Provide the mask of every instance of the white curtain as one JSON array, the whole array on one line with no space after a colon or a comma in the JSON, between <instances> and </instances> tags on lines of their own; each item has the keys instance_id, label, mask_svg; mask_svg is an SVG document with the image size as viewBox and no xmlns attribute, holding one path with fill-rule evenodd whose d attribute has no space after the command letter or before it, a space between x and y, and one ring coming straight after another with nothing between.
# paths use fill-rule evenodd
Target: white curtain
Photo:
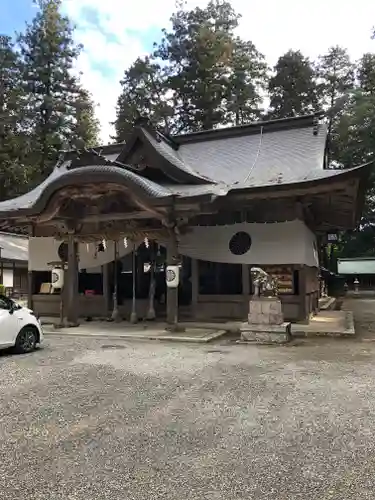
<instances>
[{"instance_id":1,"label":"white curtain","mask_svg":"<svg viewBox=\"0 0 375 500\"><path fill-rule=\"evenodd\" d=\"M318 255L315 236L305 225L302 221L296 220L291 222L262 224L254 223L242 223L225 226L206 227L202 226L195 227L188 233L180 237L179 250L181 254L197 259L216 262L261 265L301 264L318 268ZM249 250L242 255L234 255L229 248L229 243L232 237L239 232L244 232L251 236L251 245Z\"/></svg>"},{"instance_id":2,"label":"white curtain","mask_svg":"<svg viewBox=\"0 0 375 500\"><path fill-rule=\"evenodd\" d=\"M300 264L315 267L319 267L317 247L315 235L308 229L302 221L296 220L291 222L262 224L252 223L242 223L225 226L218 226L208 227L200 226L192 228L190 232L180 237L179 248L180 254L197 259L215 262L260 265ZM59 261L58 249L61 242L51 238L30 238L29 247L29 269L39 271L49 270L48 262ZM79 269L85 269L96 268L114 260L114 241L107 241L105 251L97 252L97 243L79 244ZM234 255L229 248L229 243L232 237L239 232L245 232L251 237L251 248L242 255ZM133 242L129 240L126 248L123 240L119 240L118 245L119 259L133 251ZM136 242L136 248L143 241Z\"/></svg>"},{"instance_id":3,"label":"white curtain","mask_svg":"<svg viewBox=\"0 0 375 500\"><path fill-rule=\"evenodd\" d=\"M59 261L58 248L62 242L50 237L31 237L29 243L29 270L40 271L47 271L51 269L48 263ZM114 260L114 241L106 241L104 251L100 252L97 251L99 241L94 243L79 243L79 269L84 269L97 268ZM121 258L132 252L134 243L130 240L127 240L128 246L126 247L123 239L118 241L118 257ZM142 241L136 241L137 248Z\"/></svg>"}]
</instances>

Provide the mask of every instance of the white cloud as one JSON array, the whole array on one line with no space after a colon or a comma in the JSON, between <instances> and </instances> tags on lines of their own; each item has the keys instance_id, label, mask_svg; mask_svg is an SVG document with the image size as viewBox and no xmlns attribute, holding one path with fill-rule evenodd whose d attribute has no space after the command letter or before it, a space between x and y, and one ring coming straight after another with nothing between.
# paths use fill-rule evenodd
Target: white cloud
<instances>
[{"instance_id":1,"label":"white cloud","mask_svg":"<svg viewBox=\"0 0 375 500\"><path fill-rule=\"evenodd\" d=\"M64 9L77 25L77 41L84 44L85 49L80 58L78 68L83 73L82 78L84 84L93 94L95 101L99 104L98 115L102 125L102 137L106 143L113 130L109 123L115 119L115 104L120 91L119 81L124 71L136 57L145 53L145 36L152 30L158 30L167 25L169 18L175 7L175 0L163 0L159 2L151 0L63 0ZM290 49L299 49L306 55L315 58L330 46L338 44L347 47L353 59L358 59L364 51L375 51L375 42L370 39L371 28L375 25L375 2L371 0L358 0L354 3L348 0L314 0L314 2L303 2L299 0L269 0L265 2L250 0L232 0L232 6L243 15L239 29L240 35L253 41L258 49L266 56L269 64L274 65L279 55ZM100 24L101 30L87 19L84 14L84 9L89 9L97 14ZM188 7L205 6L208 0L187 0ZM106 76L99 70L100 63L111 69ZM113 35L108 38L103 33Z\"/></svg>"}]
</instances>

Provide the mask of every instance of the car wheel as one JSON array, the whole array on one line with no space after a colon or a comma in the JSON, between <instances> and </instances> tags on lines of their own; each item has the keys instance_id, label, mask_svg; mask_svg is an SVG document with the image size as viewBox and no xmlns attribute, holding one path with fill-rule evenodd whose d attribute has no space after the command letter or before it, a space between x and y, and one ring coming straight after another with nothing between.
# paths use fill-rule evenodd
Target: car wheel
<instances>
[{"instance_id":1,"label":"car wheel","mask_svg":"<svg viewBox=\"0 0 375 500\"><path fill-rule=\"evenodd\" d=\"M36 349L37 337L37 332L34 326L26 326L20 331L17 337L15 345L15 349L17 353L27 353L31 352Z\"/></svg>"}]
</instances>

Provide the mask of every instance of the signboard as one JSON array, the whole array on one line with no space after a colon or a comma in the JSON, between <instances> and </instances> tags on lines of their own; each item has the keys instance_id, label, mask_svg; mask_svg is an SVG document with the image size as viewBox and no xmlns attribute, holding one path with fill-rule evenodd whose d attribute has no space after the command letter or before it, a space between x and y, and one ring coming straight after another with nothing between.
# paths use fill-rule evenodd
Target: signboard
<instances>
[{"instance_id":1,"label":"signboard","mask_svg":"<svg viewBox=\"0 0 375 500\"><path fill-rule=\"evenodd\" d=\"M262 266L263 269L270 275L277 280L278 286L278 290L279 294L294 294L294 274L292 268L289 266Z\"/></svg>"},{"instance_id":2,"label":"signboard","mask_svg":"<svg viewBox=\"0 0 375 500\"><path fill-rule=\"evenodd\" d=\"M331 233L327 234L327 241L331 243L339 241L338 240L338 235L335 233Z\"/></svg>"}]
</instances>

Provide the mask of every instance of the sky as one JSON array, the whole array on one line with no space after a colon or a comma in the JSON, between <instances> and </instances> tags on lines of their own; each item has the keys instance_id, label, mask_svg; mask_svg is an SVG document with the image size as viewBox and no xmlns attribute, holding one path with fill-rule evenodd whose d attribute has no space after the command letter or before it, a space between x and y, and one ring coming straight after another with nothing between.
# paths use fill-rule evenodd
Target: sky
<instances>
[{"instance_id":1,"label":"sky","mask_svg":"<svg viewBox=\"0 0 375 500\"><path fill-rule=\"evenodd\" d=\"M97 115L101 123L103 143L107 143L114 130L110 123L114 121L116 101L120 91L120 80L125 70L136 58L151 52L153 42L160 39L161 28L168 26L170 16L174 9L175 0L62 0L64 12L70 16L76 26L75 36L76 41L85 45L75 68L82 73L82 83L92 94L97 107ZM270 66L275 64L278 57L290 49L301 50L304 55L314 59L333 45L340 45L347 48L352 58L357 59L365 52L375 52L375 40L371 40L371 32L375 24L375 0L231 0L236 11L243 14L237 34L252 41L260 52L264 54ZM35 12L32 0L0 0L0 33L12 34L23 29L25 22L30 21ZM205 6L208 0L187 0L188 7Z\"/></svg>"}]
</instances>

